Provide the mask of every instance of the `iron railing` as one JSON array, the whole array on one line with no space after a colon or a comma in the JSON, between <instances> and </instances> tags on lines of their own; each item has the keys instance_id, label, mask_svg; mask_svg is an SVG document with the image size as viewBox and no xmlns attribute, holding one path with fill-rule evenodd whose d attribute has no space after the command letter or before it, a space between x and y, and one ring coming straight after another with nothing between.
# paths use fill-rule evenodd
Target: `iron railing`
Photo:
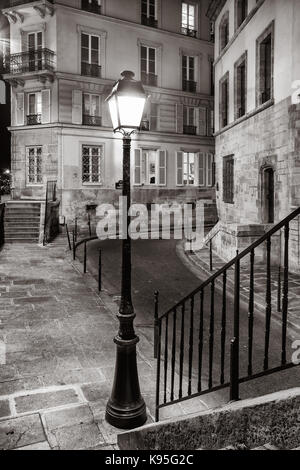
<instances>
[{"instance_id":1,"label":"iron railing","mask_svg":"<svg viewBox=\"0 0 300 470\"><path fill-rule=\"evenodd\" d=\"M192 37L196 38L197 34L197 31L193 29L185 27L182 27L181 30L182 34Z\"/></svg>"},{"instance_id":2,"label":"iron railing","mask_svg":"<svg viewBox=\"0 0 300 470\"><path fill-rule=\"evenodd\" d=\"M41 114L30 114L32 115L27 115L27 125L37 125L41 124Z\"/></svg>"},{"instance_id":3,"label":"iron railing","mask_svg":"<svg viewBox=\"0 0 300 470\"><path fill-rule=\"evenodd\" d=\"M44 232L43 243L44 245L50 242L58 235L59 231L59 215L58 211L59 207L59 202L57 199L56 191L57 187L57 181L47 181L46 192L45 214L44 223Z\"/></svg>"},{"instance_id":4,"label":"iron railing","mask_svg":"<svg viewBox=\"0 0 300 470\"><path fill-rule=\"evenodd\" d=\"M141 75L141 80L144 85L153 86L157 87L157 75L153 74L149 74L142 72Z\"/></svg>"},{"instance_id":5,"label":"iron railing","mask_svg":"<svg viewBox=\"0 0 300 470\"><path fill-rule=\"evenodd\" d=\"M54 62L55 54L52 50L45 48L40 49L13 54L12 53L9 57L10 64L9 69L9 73L14 74L18 74L30 72L43 71L54 71Z\"/></svg>"},{"instance_id":6,"label":"iron railing","mask_svg":"<svg viewBox=\"0 0 300 470\"><path fill-rule=\"evenodd\" d=\"M182 90L185 91L195 93L196 91L196 83L195 81L187 80L183 80L182 83Z\"/></svg>"},{"instance_id":7,"label":"iron railing","mask_svg":"<svg viewBox=\"0 0 300 470\"><path fill-rule=\"evenodd\" d=\"M94 64L83 62L81 64L81 74L82 76L86 76L98 78L101 78L101 66L97 64Z\"/></svg>"},{"instance_id":8,"label":"iron railing","mask_svg":"<svg viewBox=\"0 0 300 470\"><path fill-rule=\"evenodd\" d=\"M151 27L157 28L158 24L158 22L155 18L151 17L147 17L146 15L142 15L141 18L141 24L144 25Z\"/></svg>"},{"instance_id":9,"label":"iron railing","mask_svg":"<svg viewBox=\"0 0 300 470\"><path fill-rule=\"evenodd\" d=\"M96 116L84 114L83 117L83 123L84 125L93 126L101 126L102 124L102 120L101 116Z\"/></svg>"},{"instance_id":10,"label":"iron railing","mask_svg":"<svg viewBox=\"0 0 300 470\"><path fill-rule=\"evenodd\" d=\"M210 277L196 289L177 303L162 315L158 317L157 306L157 295L155 305L155 330L156 334L154 354L157 358L156 402L156 422L161 408L212 392L230 388L230 400L239 400L239 387L242 383L294 367L300 363L288 362L287 351L288 302L289 288L289 238L290 224L300 213L300 207L293 212ZM279 284L279 295L281 299L280 328L280 343L271 340L272 310L271 276L275 277L270 260L275 261L280 274L281 255L276 250L282 246L283 252L283 280ZM258 317L255 312L255 259L260 260L265 267L265 318ZM240 278L244 263L248 263L249 270L248 311L246 318L241 321L240 296ZM227 288L229 281L234 283L234 299L232 307ZM262 332L263 344L258 346L253 339ZM272 243L275 248L275 253L271 251ZM216 286L222 290L216 293ZM262 281L260 281L260 291L262 288Z\"/></svg>"},{"instance_id":11,"label":"iron railing","mask_svg":"<svg viewBox=\"0 0 300 470\"><path fill-rule=\"evenodd\" d=\"M99 5L94 1L95 2L90 2L87 0L82 0L82 4L81 9L88 12L98 14L100 15L101 13L101 5Z\"/></svg>"},{"instance_id":12,"label":"iron railing","mask_svg":"<svg viewBox=\"0 0 300 470\"><path fill-rule=\"evenodd\" d=\"M196 126L190 125L183 125L183 133L185 134L192 135L196 135L196 130L197 130Z\"/></svg>"}]
</instances>

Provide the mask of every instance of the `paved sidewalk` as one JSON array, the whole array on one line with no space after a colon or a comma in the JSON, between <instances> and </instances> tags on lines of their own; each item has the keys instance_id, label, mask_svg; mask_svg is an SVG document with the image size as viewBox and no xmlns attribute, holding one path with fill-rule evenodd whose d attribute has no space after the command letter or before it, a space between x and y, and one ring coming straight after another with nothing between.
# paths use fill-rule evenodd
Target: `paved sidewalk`
<instances>
[{"instance_id":1,"label":"paved sidewalk","mask_svg":"<svg viewBox=\"0 0 300 470\"><path fill-rule=\"evenodd\" d=\"M0 254L0 347L5 347L5 363L0 365L0 449L116 449L117 435L121 431L108 425L104 419L105 407L111 391L115 360L115 346L113 341L118 325L115 315L118 309L117 302L104 290L99 297L96 282L89 274L82 275L82 265L77 261L73 263L66 239L60 237L53 244L43 247L36 245L5 245ZM149 332L141 328L137 332L141 339L138 348L138 365L141 390L147 406L149 423L153 420L155 400L155 380L156 366L153 356L153 346ZM195 410L191 403L166 408L164 418L188 413ZM198 398L197 410L206 409L206 405Z\"/></svg>"},{"instance_id":2,"label":"paved sidewalk","mask_svg":"<svg viewBox=\"0 0 300 470\"><path fill-rule=\"evenodd\" d=\"M210 260L209 249L205 247L196 252L184 252L184 256L196 276L198 270L198 277L203 279L203 274L208 278L224 266L226 262L213 252L213 271L209 270ZM289 290L288 323L290 328L289 332L292 337L299 339L300 325L300 275L289 273ZM266 272L266 267L260 264L255 264L254 271L254 300L256 309L262 313L265 313L266 299L265 301L266 291L266 283L267 279ZM278 310L278 267L271 268L271 287L272 309L273 315L281 322L281 314ZM249 300L249 287L250 271L249 266L241 265L240 286L240 292L241 300L247 303ZM228 270L227 283L228 293L233 295L234 281L234 267ZM281 290L283 287L283 269L281 269ZM181 257L183 257L183 251L181 248ZM282 306L282 294L281 296L281 308ZM219 287L223 286L220 281Z\"/></svg>"}]
</instances>

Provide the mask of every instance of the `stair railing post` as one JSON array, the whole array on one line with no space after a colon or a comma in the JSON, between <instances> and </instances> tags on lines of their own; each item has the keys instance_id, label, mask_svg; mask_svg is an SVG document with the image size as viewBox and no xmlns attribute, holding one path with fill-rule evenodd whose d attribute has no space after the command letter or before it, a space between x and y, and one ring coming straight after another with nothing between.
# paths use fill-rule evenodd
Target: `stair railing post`
<instances>
[{"instance_id":1,"label":"stair railing post","mask_svg":"<svg viewBox=\"0 0 300 470\"><path fill-rule=\"evenodd\" d=\"M77 217L75 217L75 242L77 242L78 227Z\"/></svg>"},{"instance_id":2,"label":"stair railing post","mask_svg":"<svg viewBox=\"0 0 300 470\"><path fill-rule=\"evenodd\" d=\"M240 261L238 257L238 251L235 263L234 286L234 336L231 342L231 349L230 372L230 400L235 401L239 400L239 327L240 305Z\"/></svg>"},{"instance_id":3,"label":"stair railing post","mask_svg":"<svg viewBox=\"0 0 300 470\"><path fill-rule=\"evenodd\" d=\"M68 227L67 223L66 226L66 231L68 243L69 249L71 252L72 248L70 238Z\"/></svg>"},{"instance_id":4,"label":"stair railing post","mask_svg":"<svg viewBox=\"0 0 300 470\"><path fill-rule=\"evenodd\" d=\"M90 214L88 214L88 221L89 235L91 238L91 225Z\"/></svg>"},{"instance_id":5,"label":"stair railing post","mask_svg":"<svg viewBox=\"0 0 300 470\"><path fill-rule=\"evenodd\" d=\"M158 304L159 292L157 291L155 291L154 296L154 357L156 360L157 356L158 340Z\"/></svg>"},{"instance_id":6,"label":"stair railing post","mask_svg":"<svg viewBox=\"0 0 300 470\"><path fill-rule=\"evenodd\" d=\"M76 247L75 236L75 232L73 229L72 233L73 245L73 259L75 262L76 254Z\"/></svg>"},{"instance_id":7,"label":"stair railing post","mask_svg":"<svg viewBox=\"0 0 300 470\"><path fill-rule=\"evenodd\" d=\"M210 258L210 271L214 270L213 269L213 265L212 250L212 239L210 239L209 244L209 248L210 254L209 252Z\"/></svg>"}]
</instances>

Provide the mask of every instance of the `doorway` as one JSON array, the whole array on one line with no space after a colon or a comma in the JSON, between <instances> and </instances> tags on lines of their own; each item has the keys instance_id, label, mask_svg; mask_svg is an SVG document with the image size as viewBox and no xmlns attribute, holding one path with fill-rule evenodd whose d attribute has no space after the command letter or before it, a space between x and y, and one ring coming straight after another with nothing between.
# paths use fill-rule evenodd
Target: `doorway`
<instances>
[{"instance_id":1,"label":"doorway","mask_svg":"<svg viewBox=\"0 0 300 470\"><path fill-rule=\"evenodd\" d=\"M263 219L263 223L269 224L274 223L274 172L273 168L269 167L264 169L262 175L262 184L263 192L262 190Z\"/></svg>"}]
</instances>

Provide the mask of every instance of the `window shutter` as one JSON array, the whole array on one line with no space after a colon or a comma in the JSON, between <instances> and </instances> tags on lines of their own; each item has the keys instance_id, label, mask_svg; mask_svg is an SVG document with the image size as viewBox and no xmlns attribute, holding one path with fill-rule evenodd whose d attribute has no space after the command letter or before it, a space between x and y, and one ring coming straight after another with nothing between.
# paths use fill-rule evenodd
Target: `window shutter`
<instances>
[{"instance_id":1,"label":"window shutter","mask_svg":"<svg viewBox=\"0 0 300 470\"><path fill-rule=\"evenodd\" d=\"M205 186L205 153L201 152L199 152L198 155L198 166L199 174L198 172L199 178L199 182L198 180L199 186Z\"/></svg>"},{"instance_id":2,"label":"window shutter","mask_svg":"<svg viewBox=\"0 0 300 470\"><path fill-rule=\"evenodd\" d=\"M16 96L16 124L20 126L24 125L24 93L17 93Z\"/></svg>"},{"instance_id":3,"label":"window shutter","mask_svg":"<svg viewBox=\"0 0 300 470\"><path fill-rule=\"evenodd\" d=\"M204 107L200 107L199 110L198 130L198 134L202 136L206 136L207 134L207 109Z\"/></svg>"},{"instance_id":4,"label":"window shutter","mask_svg":"<svg viewBox=\"0 0 300 470\"><path fill-rule=\"evenodd\" d=\"M206 155L206 178L207 186L212 186L213 184L213 154L209 153L207 154Z\"/></svg>"},{"instance_id":5,"label":"window shutter","mask_svg":"<svg viewBox=\"0 0 300 470\"><path fill-rule=\"evenodd\" d=\"M134 152L134 184L139 185L141 184L142 172L141 173L142 167L142 162L141 149L135 149Z\"/></svg>"},{"instance_id":6,"label":"window shutter","mask_svg":"<svg viewBox=\"0 0 300 470\"><path fill-rule=\"evenodd\" d=\"M43 89L41 93L42 97L42 122L43 124L51 122L50 121L50 90L48 89L44 90Z\"/></svg>"},{"instance_id":7,"label":"window shutter","mask_svg":"<svg viewBox=\"0 0 300 470\"><path fill-rule=\"evenodd\" d=\"M183 185L183 152L177 152L176 157L176 184L179 185Z\"/></svg>"},{"instance_id":8,"label":"window shutter","mask_svg":"<svg viewBox=\"0 0 300 470\"><path fill-rule=\"evenodd\" d=\"M176 105L176 132L179 133L183 134L183 105L178 103Z\"/></svg>"},{"instance_id":9,"label":"window shutter","mask_svg":"<svg viewBox=\"0 0 300 470\"><path fill-rule=\"evenodd\" d=\"M72 123L75 124L82 124L82 91L80 90L73 90L72 93Z\"/></svg>"},{"instance_id":10,"label":"window shutter","mask_svg":"<svg viewBox=\"0 0 300 470\"><path fill-rule=\"evenodd\" d=\"M159 179L158 184L161 185L166 185L166 152L164 149L163 151L159 151Z\"/></svg>"}]
</instances>

